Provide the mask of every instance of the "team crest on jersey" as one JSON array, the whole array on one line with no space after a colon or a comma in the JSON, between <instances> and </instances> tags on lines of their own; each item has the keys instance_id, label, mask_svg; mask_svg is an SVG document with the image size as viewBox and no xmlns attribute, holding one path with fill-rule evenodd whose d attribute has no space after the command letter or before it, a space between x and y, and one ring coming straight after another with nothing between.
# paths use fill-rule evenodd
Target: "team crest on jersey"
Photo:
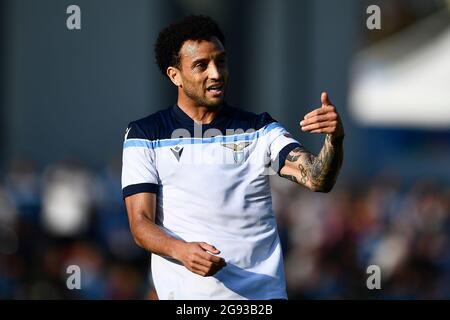
<instances>
[{"instance_id":1,"label":"team crest on jersey","mask_svg":"<svg viewBox=\"0 0 450 320\"><path fill-rule=\"evenodd\" d=\"M183 147L175 146L177 147L171 148L170 149L177 160L179 162L181 156L183 151Z\"/></svg>"},{"instance_id":2,"label":"team crest on jersey","mask_svg":"<svg viewBox=\"0 0 450 320\"><path fill-rule=\"evenodd\" d=\"M244 141L246 142L234 143L227 143L222 144L222 146L230 149L234 152L233 153L234 160L236 164L239 164L243 162L245 158L244 153L244 149L248 147L253 142Z\"/></svg>"}]
</instances>

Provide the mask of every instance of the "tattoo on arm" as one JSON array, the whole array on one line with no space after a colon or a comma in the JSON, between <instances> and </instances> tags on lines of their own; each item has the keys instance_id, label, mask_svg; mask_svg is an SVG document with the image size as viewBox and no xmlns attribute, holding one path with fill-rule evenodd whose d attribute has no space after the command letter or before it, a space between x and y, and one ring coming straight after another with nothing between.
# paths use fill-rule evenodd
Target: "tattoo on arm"
<instances>
[{"instance_id":1,"label":"tattoo on arm","mask_svg":"<svg viewBox=\"0 0 450 320\"><path fill-rule=\"evenodd\" d=\"M307 183L308 179L307 171L306 170L302 164L299 164L300 174L301 174L301 178L300 182L305 185Z\"/></svg>"},{"instance_id":2,"label":"tattoo on arm","mask_svg":"<svg viewBox=\"0 0 450 320\"><path fill-rule=\"evenodd\" d=\"M286 160L290 161L291 162L296 162L300 156L300 154L304 149L300 147L297 147L291 151L287 156Z\"/></svg>"},{"instance_id":3,"label":"tattoo on arm","mask_svg":"<svg viewBox=\"0 0 450 320\"><path fill-rule=\"evenodd\" d=\"M299 171L297 177L290 175L281 175L284 177L292 181L306 185L310 185L314 191L330 191L335 183L341 167L343 159L343 151L342 140L332 141L332 137L328 134L326 137L325 142L319 154L315 156L303 148L298 147L291 151L287 157L285 162L292 162Z\"/></svg>"},{"instance_id":4,"label":"tattoo on arm","mask_svg":"<svg viewBox=\"0 0 450 320\"><path fill-rule=\"evenodd\" d=\"M298 182L297 178L293 175L286 175L282 174L281 176L296 183L298 183Z\"/></svg>"}]
</instances>

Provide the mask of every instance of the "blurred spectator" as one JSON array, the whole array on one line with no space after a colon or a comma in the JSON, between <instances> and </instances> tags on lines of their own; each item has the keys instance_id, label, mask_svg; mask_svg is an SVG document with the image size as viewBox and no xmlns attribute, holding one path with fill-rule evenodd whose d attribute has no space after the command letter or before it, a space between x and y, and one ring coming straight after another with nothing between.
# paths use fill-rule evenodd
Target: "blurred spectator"
<instances>
[{"instance_id":1,"label":"blurred spectator","mask_svg":"<svg viewBox=\"0 0 450 320\"><path fill-rule=\"evenodd\" d=\"M112 159L105 168L96 178L95 189L96 215L97 222L96 225L96 230L99 239L108 251L112 253L117 258L125 260L133 260L141 258L145 251L136 246L129 228L128 218L122 197L121 180L121 158L117 157Z\"/></svg>"},{"instance_id":2,"label":"blurred spectator","mask_svg":"<svg viewBox=\"0 0 450 320\"><path fill-rule=\"evenodd\" d=\"M34 225L38 223L38 219L41 203L41 193L39 177L34 164L31 160L23 159L19 158L12 161L8 170L4 178L5 184L5 189L17 209L17 213L22 217L21 221L25 223L34 224Z\"/></svg>"},{"instance_id":3,"label":"blurred spectator","mask_svg":"<svg viewBox=\"0 0 450 320\"><path fill-rule=\"evenodd\" d=\"M407 184L391 175L376 176L372 182L366 180L363 188L358 184L339 182L330 194L312 193L278 177L271 177L273 204L284 252L289 299L344 299L348 298L403 299L450 298L450 292L450 188L444 183L422 179ZM157 299L151 279L149 254L133 243L120 190L120 160L115 159L95 175L81 166L65 163L43 168L42 211L35 212L37 220L22 212L31 209L23 203L40 203L41 199L25 195L39 195L41 177L36 171L13 170L7 174L7 183L0 187L0 298L85 299ZM366 287L367 267L374 264L381 268L381 290L370 290ZM67 275L66 270L69 265L79 266L81 271L81 290L69 290L66 285ZM42 230L35 222L41 220L45 222ZM25 187L27 180L33 187Z\"/></svg>"},{"instance_id":4,"label":"blurred spectator","mask_svg":"<svg viewBox=\"0 0 450 320\"><path fill-rule=\"evenodd\" d=\"M43 182L43 214L42 219L45 229L50 233L57 236L74 236L86 232L89 225L89 221L93 203L93 178L88 170L75 163L63 163L48 167L44 173Z\"/></svg>"}]
</instances>

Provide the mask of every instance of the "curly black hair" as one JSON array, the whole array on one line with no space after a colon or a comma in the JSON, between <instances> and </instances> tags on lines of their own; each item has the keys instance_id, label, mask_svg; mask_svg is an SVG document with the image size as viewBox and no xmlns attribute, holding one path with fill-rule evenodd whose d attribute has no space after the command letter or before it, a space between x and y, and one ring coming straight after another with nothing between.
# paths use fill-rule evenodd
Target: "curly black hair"
<instances>
[{"instance_id":1,"label":"curly black hair","mask_svg":"<svg viewBox=\"0 0 450 320\"><path fill-rule=\"evenodd\" d=\"M217 23L211 17L200 15L189 15L179 22L170 25L161 31L159 34L154 47L155 52L156 62L163 75L166 75L167 68L171 66L180 67L180 57L179 52L184 42L188 40L208 40L214 36L218 38L225 47L225 38Z\"/></svg>"}]
</instances>

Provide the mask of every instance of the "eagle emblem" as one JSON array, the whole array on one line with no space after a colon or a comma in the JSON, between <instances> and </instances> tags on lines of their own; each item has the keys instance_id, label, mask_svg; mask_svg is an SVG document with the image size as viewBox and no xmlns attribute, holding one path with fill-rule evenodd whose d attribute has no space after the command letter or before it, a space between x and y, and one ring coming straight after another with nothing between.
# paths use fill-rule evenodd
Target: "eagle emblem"
<instances>
[{"instance_id":1,"label":"eagle emblem","mask_svg":"<svg viewBox=\"0 0 450 320\"><path fill-rule=\"evenodd\" d=\"M235 163L238 164L242 163L245 158L244 155L244 149L248 147L248 146L252 144L252 142L246 141L238 143L223 143L222 146L232 150Z\"/></svg>"}]
</instances>

